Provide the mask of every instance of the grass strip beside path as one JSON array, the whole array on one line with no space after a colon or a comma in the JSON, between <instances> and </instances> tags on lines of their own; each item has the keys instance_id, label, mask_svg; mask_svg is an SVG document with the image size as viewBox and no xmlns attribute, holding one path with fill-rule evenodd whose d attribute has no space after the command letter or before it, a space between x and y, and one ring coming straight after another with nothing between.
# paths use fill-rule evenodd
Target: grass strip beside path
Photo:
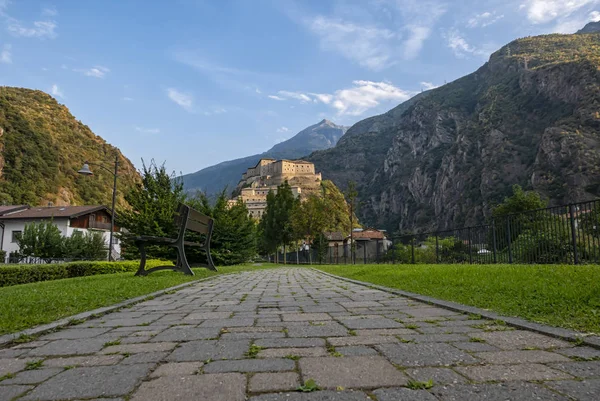
<instances>
[{"instance_id":1,"label":"grass strip beside path","mask_svg":"<svg viewBox=\"0 0 600 401\"><path fill-rule=\"evenodd\" d=\"M342 265L328 266L322 265L315 268L340 276L385 286L490 310L506 315L524 318L535 322L557 326L584 332L600 333L600 266L584 265L580 266L566 265Z\"/></svg>"},{"instance_id":2,"label":"grass strip beside path","mask_svg":"<svg viewBox=\"0 0 600 401\"><path fill-rule=\"evenodd\" d=\"M132 273L124 273L100 275L40 282L0 288L0 335L19 331L24 329L51 322L83 312L106 306L114 305L125 300L147 294L187 282L217 275L259 269L274 268L270 265L257 267L248 265L220 267L218 273L200 268L194 270L196 276L188 276L178 272L166 271L153 273L145 277L137 277Z\"/></svg>"}]
</instances>

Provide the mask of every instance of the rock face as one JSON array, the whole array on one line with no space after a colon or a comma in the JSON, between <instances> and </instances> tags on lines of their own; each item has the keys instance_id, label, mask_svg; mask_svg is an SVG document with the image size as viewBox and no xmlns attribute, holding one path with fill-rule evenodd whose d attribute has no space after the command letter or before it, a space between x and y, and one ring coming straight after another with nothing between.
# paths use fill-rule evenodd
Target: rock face
<instances>
[{"instance_id":1,"label":"rock face","mask_svg":"<svg viewBox=\"0 0 600 401\"><path fill-rule=\"evenodd\" d=\"M548 35L517 40L500 49L476 72L436 89L418 95L385 114L364 120L351 127L334 148L312 154L307 160L314 162L317 170L344 189L350 179L358 183L361 222L402 232L452 228L481 223L490 213L492 206L511 193L512 184L517 184L540 192L554 204L597 198L600 194L600 34L581 35Z\"/></svg>"},{"instance_id":2,"label":"rock face","mask_svg":"<svg viewBox=\"0 0 600 401\"><path fill-rule=\"evenodd\" d=\"M580 30L575 33L579 34L592 33L596 33L600 32L600 21L596 22L590 22L587 24Z\"/></svg>"},{"instance_id":3,"label":"rock face","mask_svg":"<svg viewBox=\"0 0 600 401\"><path fill-rule=\"evenodd\" d=\"M50 202L57 205L106 204L110 205L113 185L113 176L96 167L91 167L95 174L92 178L76 174L86 160L103 163L109 166L114 163L115 155L119 157L118 201L123 202L122 194L130 188L139 177L137 171L128 159L124 157L118 149L110 145L73 116L66 106L60 104L49 95L41 91L10 87L0 87L0 202L7 204L29 204L33 206L45 206Z\"/></svg>"},{"instance_id":4,"label":"rock face","mask_svg":"<svg viewBox=\"0 0 600 401\"><path fill-rule=\"evenodd\" d=\"M303 130L290 139L276 145L264 153L224 162L203 169L197 172L189 174L183 176L184 187L186 191L202 190L212 195L222 190L227 186L229 191L233 190L248 167L254 166L261 158L290 159L297 159L316 151L333 147L349 128L337 125L327 119L322 121Z\"/></svg>"}]
</instances>

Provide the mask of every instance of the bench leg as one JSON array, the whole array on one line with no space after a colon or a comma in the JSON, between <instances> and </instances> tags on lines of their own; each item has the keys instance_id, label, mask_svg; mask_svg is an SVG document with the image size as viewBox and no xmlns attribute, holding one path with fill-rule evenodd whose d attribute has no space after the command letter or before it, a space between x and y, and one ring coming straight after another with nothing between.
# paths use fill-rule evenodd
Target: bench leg
<instances>
[{"instance_id":1,"label":"bench leg","mask_svg":"<svg viewBox=\"0 0 600 401\"><path fill-rule=\"evenodd\" d=\"M195 275L190 266L185 255L183 244L176 246L177 252L177 270L182 271L184 274L189 275Z\"/></svg>"},{"instance_id":2,"label":"bench leg","mask_svg":"<svg viewBox=\"0 0 600 401\"><path fill-rule=\"evenodd\" d=\"M138 270L135 275L136 276L145 276L149 273L145 270L146 260L146 252L145 248L144 243L139 243L137 244L141 253L140 266Z\"/></svg>"},{"instance_id":3,"label":"bench leg","mask_svg":"<svg viewBox=\"0 0 600 401\"><path fill-rule=\"evenodd\" d=\"M217 268L216 268L211 255L210 250L210 246L208 242L205 247L205 249L207 260L207 266L210 270L217 271Z\"/></svg>"}]
</instances>

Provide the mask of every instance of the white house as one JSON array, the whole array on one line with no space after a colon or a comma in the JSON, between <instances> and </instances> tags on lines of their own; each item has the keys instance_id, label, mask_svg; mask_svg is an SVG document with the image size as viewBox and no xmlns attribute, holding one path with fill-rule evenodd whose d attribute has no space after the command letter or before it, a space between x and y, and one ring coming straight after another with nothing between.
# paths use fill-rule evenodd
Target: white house
<instances>
[{"instance_id":1,"label":"white house","mask_svg":"<svg viewBox=\"0 0 600 401\"><path fill-rule=\"evenodd\" d=\"M64 237L70 237L76 230L85 233L89 231L100 231L104 233L105 242L108 248L110 235L111 221L110 209L105 206L63 206L41 207L31 207L24 205L18 206L0 206L0 248L6 252L6 258L11 253L19 250L16 239L23 231L26 224L34 222L51 221L58 227ZM118 238L113 235L113 259L118 259L121 251ZM115 232L120 231L115 225Z\"/></svg>"}]
</instances>

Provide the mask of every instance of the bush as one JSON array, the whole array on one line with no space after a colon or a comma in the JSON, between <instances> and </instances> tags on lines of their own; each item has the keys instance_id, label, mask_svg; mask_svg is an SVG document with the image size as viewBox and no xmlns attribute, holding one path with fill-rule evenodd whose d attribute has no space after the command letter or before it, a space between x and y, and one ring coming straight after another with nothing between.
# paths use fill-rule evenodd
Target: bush
<instances>
[{"instance_id":1,"label":"bush","mask_svg":"<svg viewBox=\"0 0 600 401\"><path fill-rule=\"evenodd\" d=\"M7 265L0 267L0 287L44 281L103 274L108 274L128 272L135 272L139 267L139 261L108 262L104 261L84 261L80 262L76 262L56 264L24 265ZM166 262L158 260L148 260L146 264L147 268L166 264Z\"/></svg>"}]
</instances>

